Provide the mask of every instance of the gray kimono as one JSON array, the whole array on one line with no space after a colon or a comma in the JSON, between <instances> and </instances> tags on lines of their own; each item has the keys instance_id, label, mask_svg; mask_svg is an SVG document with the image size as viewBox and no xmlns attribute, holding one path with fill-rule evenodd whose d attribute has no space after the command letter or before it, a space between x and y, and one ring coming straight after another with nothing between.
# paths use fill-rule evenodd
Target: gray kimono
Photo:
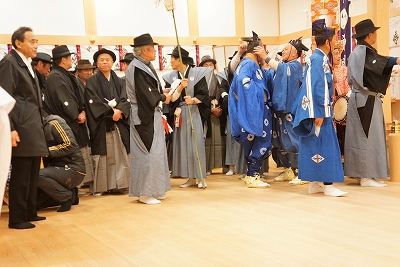
<instances>
[{"instance_id":1,"label":"gray kimono","mask_svg":"<svg viewBox=\"0 0 400 267\"><path fill-rule=\"evenodd\" d=\"M178 127L175 126L173 134L173 155L172 176L190 178L205 178L206 172L205 146L203 126L203 121L208 119L210 112L210 102L208 86L205 77L213 69L207 68L200 67L196 68L189 68L187 71L188 84L187 89L188 93L191 97L195 97L202 102L197 105L187 105L182 98L186 91L182 91L181 95L171 106L174 112L178 106L181 110L181 125ZM178 72L174 71L162 77L168 86L178 77ZM196 145L194 139L191 129L189 114L190 107L196 139ZM197 146L199 159L201 164L201 175L196 156L196 149L195 145ZM200 116L202 112L204 115Z\"/></svg>"},{"instance_id":2,"label":"gray kimono","mask_svg":"<svg viewBox=\"0 0 400 267\"><path fill-rule=\"evenodd\" d=\"M160 105L161 88L158 79L147 65L135 58L131 63L126 74L126 90L131 104L130 141L130 162L131 171L129 191L129 196L159 196L164 194L171 189L170 183L170 179L165 141L165 132L162 121L162 115ZM144 141L142 140L145 136L141 134L146 132L146 127L148 133L152 134L151 149L146 148ZM151 115L147 110L153 110ZM139 98L141 103L137 104Z\"/></svg>"},{"instance_id":3,"label":"gray kimono","mask_svg":"<svg viewBox=\"0 0 400 267\"><path fill-rule=\"evenodd\" d=\"M349 102L346 126L345 146L344 159L345 157L344 172L346 176L357 178L388 178L388 164L386 148L386 143L385 126L382 105L382 99L388 85L392 66L387 65L389 58L381 56L368 46L364 45L358 45L349 57L348 72L348 78L352 91Z\"/></svg>"}]
</instances>

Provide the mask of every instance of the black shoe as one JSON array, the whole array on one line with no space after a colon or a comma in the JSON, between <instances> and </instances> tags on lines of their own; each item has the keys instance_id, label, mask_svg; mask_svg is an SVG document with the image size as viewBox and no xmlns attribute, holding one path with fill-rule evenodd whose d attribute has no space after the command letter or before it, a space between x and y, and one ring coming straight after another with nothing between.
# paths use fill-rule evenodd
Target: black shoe
<instances>
[{"instance_id":1,"label":"black shoe","mask_svg":"<svg viewBox=\"0 0 400 267\"><path fill-rule=\"evenodd\" d=\"M120 189L112 189L107 192L110 194L118 195L122 194L126 194L130 191L129 190L128 188L124 188Z\"/></svg>"},{"instance_id":2,"label":"black shoe","mask_svg":"<svg viewBox=\"0 0 400 267\"><path fill-rule=\"evenodd\" d=\"M62 212L69 211L71 208L72 204L72 200L70 198L69 200L63 203L57 211L58 212Z\"/></svg>"},{"instance_id":3,"label":"black shoe","mask_svg":"<svg viewBox=\"0 0 400 267\"><path fill-rule=\"evenodd\" d=\"M25 223L9 224L8 227L14 229L26 229L35 228L35 225L31 223L27 222Z\"/></svg>"},{"instance_id":4,"label":"black shoe","mask_svg":"<svg viewBox=\"0 0 400 267\"><path fill-rule=\"evenodd\" d=\"M46 220L46 217L42 216L37 216L31 219L28 219L29 222L36 221Z\"/></svg>"},{"instance_id":5,"label":"black shoe","mask_svg":"<svg viewBox=\"0 0 400 267\"><path fill-rule=\"evenodd\" d=\"M78 188L76 187L71 190L72 192L72 205L78 205L79 203L79 197Z\"/></svg>"}]
</instances>

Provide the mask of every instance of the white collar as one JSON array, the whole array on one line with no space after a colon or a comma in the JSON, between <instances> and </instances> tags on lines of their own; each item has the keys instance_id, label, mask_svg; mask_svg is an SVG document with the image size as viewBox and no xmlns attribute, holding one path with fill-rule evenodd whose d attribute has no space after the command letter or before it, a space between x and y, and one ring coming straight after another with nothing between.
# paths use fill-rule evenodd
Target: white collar
<instances>
[{"instance_id":1,"label":"white collar","mask_svg":"<svg viewBox=\"0 0 400 267\"><path fill-rule=\"evenodd\" d=\"M33 78L34 77L35 77L33 69L31 65L32 60L29 56L29 58L24 57L26 56L21 53L21 52L16 49L14 49L21 58L25 64L28 68Z\"/></svg>"}]
</instances>

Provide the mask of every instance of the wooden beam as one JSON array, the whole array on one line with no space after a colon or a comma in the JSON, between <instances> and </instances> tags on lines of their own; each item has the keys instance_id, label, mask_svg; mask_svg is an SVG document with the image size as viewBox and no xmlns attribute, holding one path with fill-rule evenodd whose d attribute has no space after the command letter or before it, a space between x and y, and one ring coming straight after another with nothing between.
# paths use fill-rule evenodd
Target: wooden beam
<instances>
[{"instance_id":1,"label":"wooden beam","mask_svg":"<svg viewBox=\"0 0 400 267\"><path fill-rule=\"evenodd\" d=\"M86 35L89 36L95 37L97 34L97 26L96 15L95 0L85 0L83 1L84 9L85 25Z\"/></svg>"},{"instance_id":2,"label":"wooden beam","mask_svg":"<svg viewBox=\"0 0 400 267\"><path fill-rule=\"evenodd\" d=\"M244 0L235 0L235 20L236 36L240 38L241 37L245 35L245 30L244 11Z\"/></svg>"},{"instance_id":3,"label":"wooden beam","mask_svg":"<svg viewBox=\"0 0 400 267\"><path fill-rule=\"evenodd\" d=\"M198 7L197 0L187 0L188 10L189 35L194 37L192 38L196 38L199 36L198 17Z\"/></svg>"}]
</instances>

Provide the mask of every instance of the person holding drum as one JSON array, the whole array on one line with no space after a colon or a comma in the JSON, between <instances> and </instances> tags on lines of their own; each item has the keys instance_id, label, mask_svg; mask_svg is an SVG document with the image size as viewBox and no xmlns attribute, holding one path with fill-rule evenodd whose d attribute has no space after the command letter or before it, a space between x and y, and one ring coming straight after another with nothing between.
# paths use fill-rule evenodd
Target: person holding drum
<instances>
[{"instance_id":1,"label":"person holding drum","mask_svg":"<svg viewBox=\"0 0 400 267\"><path fill-rule=\"evenodd\" d=\"M348 103L348 96L351 92L348 82L347 66L341 64L341 54L342 50L340 44L334 48L332 53L333 57L333 64L334 84L335 92L333 106L333 118L336 124L336 132L342 157L343 157L344 153L345 132L346 128L346 122Z\"/></svg>"},{"instance_id":2,"label":"person holding drum","mask_svg":"<svg viewBox=\"0 0 400 267\"><path fill-rule=\"evenodd\" d=\"M333 182L344 182L344 177L339 146L332 119L331 98L334 89L333 82L333 77L328 56L337 42L337 38L334 28L326 27L324 18L315 21L312 26L312 31L317 47L314 53L307 62L305 70L305 76L298 95L294 104L293 112L294 116L293 128L295 133L299 136L299 175L303 181L310 181L308 191L309 194L322 193L327 196L338 197L348 193L333 187ZM317 182L323 182L324 186L321 185Z\"/></svg>"},{"instance_id":3,"label":"person holding drum","mask_svg":"<svg viewBox=\"0 0 400 267\"><path fill-rule=\"evenodd\" d=\"M285 170L275 178L275 181L290 181L289 184L300 184L301 180L296 178L291 167L297 168L298 137L293 131L293 118L291 114L294 102L298 94L303 74L303 69L301 64L298 60L303 51L308 51L309 49L303 45L300 38L291 41L286 44L282 52L282 62L279 62L267 56L263 47L256 47L255 51L275 72L275 77L273 81L272 108L274 113L273 126L273 146L279 150L278 156ZM289 153L294 153L294 163L290 162Z\"/></svg>"},{"instance_id":4,"label":"person holding drum","mask_svg":"<svg viewBox=\"0 0 400 267\"><path fill-rule=\"evenodd\" d=\"M348 65L348 78L352 91L349 101L349 105L347 119L346 141L345 146L345 163L344 169L346 177L359 178L360 186L381 187L387 186L380 180L375 180L378 178L385 179L389 178L388 164L386 148L386 139L384 119L382 105L382 99L386 93L390 78L393 66L400 64L400 58L380 56L373 46L376 42L377 38L377 34L376 30L380 28L375 26L371 19L367 19L360 22L355 25L356 34L352 37L357 39L357 46L349 56Z\"/></svg>"}]
</instances>

